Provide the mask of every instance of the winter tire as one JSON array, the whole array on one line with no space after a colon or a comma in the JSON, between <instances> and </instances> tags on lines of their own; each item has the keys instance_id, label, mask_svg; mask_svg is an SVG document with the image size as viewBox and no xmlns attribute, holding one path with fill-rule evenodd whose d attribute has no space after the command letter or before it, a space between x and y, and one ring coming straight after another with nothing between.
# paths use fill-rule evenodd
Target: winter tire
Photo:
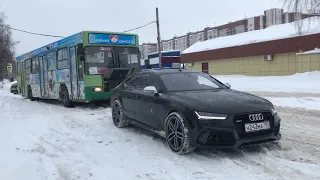
<instances>
[{"instance_id":1,"label":"winter tire","mask_svg":"<svg viewBox=\"0 0 320 180\"><path fill-rule=\"evenodd\" d=\"M34 101L35 100L33 96L31 87L29 85L28 89L27 98L31 100L32 101Z\"/></svg>"},{"instance_id":2,"label":"winter tire","mask_svg":"<svg viewBox=\"0 0 320 180\"><path fill-rule=\"evenodd\" d=\"M179 154L186 154L191 152L195 149L190 144L188 129L185 123L185 121L182 115L176 112L172 112L167 116L166 121L165 129L166 133L166 140L167 144L172 151Z\"/></svg>"},{"instance_id":3,"label":"winter tire","mask_svg":"<svg viewBox=\"0 0 320 180\"><path fill-rule=\"evenodd\" d=\"M125 127L129 125L128 117L125 115L121 104L119 100L118 101L117 99L113 101L112 106L112 118L113 122L116 127L121 128Z\"/></svg>"},{"instance_id":4,"label":"winter tire","mask_svg":"<svg viewBox=\"0 0 320 180\"><path fill-rule=\"evenodd\" d=\"M72 107L72 103L69 97L68 89L67 88L63 86L61 89L60 96L61 101L64 107L68 107L66 108Z\"/></svg>"}]
</instances>

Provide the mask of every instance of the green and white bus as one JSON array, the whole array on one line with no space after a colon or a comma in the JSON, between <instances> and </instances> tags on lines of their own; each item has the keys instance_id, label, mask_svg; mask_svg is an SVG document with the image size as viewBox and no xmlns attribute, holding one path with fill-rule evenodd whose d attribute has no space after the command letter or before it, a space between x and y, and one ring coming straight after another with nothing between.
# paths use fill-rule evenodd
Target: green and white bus
<instances>
[{"instance_id":1,"label":"green and white bus","mask_svg":"<svg viewBox=\"0 0 320 180\"><path fill-rule=\"evenodd\" d=\"M111 32L87 31L83 31L22 55L16 58L16 75L18 86L19 94L32 100L37 99L53 99L60 100L65 107L71 107L73 102L85 102L108 101L111 95L110 91L120 83L128 76L136 71L140 71L140 63L139 43L138 36L134 34Z\"/></svg>"}]
</instances>

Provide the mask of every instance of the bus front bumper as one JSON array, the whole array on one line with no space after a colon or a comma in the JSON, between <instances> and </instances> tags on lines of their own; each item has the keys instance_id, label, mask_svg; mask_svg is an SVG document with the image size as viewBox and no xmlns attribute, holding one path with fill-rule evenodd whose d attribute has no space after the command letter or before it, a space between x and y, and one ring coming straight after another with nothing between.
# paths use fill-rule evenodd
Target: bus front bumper
<instances>
[{"instance_id":1,"label":"bus front bumper","mask_svg":"<svg viewBox=\"0 0 320 180\"><path fill-rule=\"evenodd\" d=\"M101 102L105 101L109 101L111 97L111 92L93 92L93 88L92 87L89 87L85 88L85 97L86 101L92 102L103 101Z\"/></svg>"}]
</instances>

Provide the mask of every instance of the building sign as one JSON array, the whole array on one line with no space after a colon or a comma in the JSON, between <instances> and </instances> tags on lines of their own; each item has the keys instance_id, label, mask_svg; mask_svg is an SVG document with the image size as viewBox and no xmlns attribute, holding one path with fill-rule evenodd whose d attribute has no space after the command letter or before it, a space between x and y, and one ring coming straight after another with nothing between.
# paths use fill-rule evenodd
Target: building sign
<instances>
[{"instance_id":1,"label":"building sign","mask_svg":"<svg viewBox=\"0 0 320 180\"><path fill-rule=\"evenodd\" d=\"M96 33L92 34L93 33L89 34L89 44L96 44L113 45L128 45L135 46L136 44L136 38L134 35L130 35L104 34L98 34Z\"/></svg>"}]
</instances>

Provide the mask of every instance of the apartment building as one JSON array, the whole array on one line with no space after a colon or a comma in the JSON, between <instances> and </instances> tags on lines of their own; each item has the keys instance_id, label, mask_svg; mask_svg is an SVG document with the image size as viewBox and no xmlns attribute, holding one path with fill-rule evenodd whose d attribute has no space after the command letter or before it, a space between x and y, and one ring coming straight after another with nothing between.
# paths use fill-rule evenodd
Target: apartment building
<instances>
[{"instance_id":1,"label":"apartment building","mask_svg":"<svg viewBox=\"0 0 320 180\"><path fill-rule=\"evenodd\" d=\"M264 11L264 15L266 18L266 23L265 21L266 27L269 27L273 25L283 24L284 22L282 21L283 9L280 9L275 8L271 9Z\"/></svg>"},{"instance_id":2,"label":"apartment building","mask_svg":"<svg viewBox=\"0 0 320 180\"><path fill-rule=\"evenodd\" d=\"M227 24L216 27L216 28L218 32L218 37L228 36L233 35L240 33L246 32L247 30L247 26L248 22L247 19L242 20L233 22L230 22Z\"/></svg>"},{"instance_id":3,"label":"apartment building","mask_svg":"<svg viewBox=\"0 0 320 180\"><path fill-rule=\"evenodd\" d=\"M141 55L141 59L146 59L148 58L148 54L154 52L158 51L157 50L157 43L142 43L139 47L140 53Z\"/></svg>"},{"instance_id":4,"label":"apartment building","mask_svg":"<svg viewBox=\"0 0 320 180\"><path fill-rule=\"evenodd\" d=\"M273 25L288 23L299 20L307 18L313 16L312 14L304 14L300 12L286 12L284 13L283 9L273 8L274 9L265 10L263 15L247 18L226 24L215 27L207 27L200 31L194 32L190 32L185 35L178 37L174 37L171 39L162 41L162 50L166 51L173 50L178 50L182 51L187 48L196 43L199 42L219 37L228 36L249 31L264 29Z\"/></svg>"},{"instance_id":5,"label":"apartment building","mask_svg":"<svg viewBox=\"0 0 320 180\"><path fill-rule=\"evenodd\" d=\"M188 38L187 35L183 35L185 36L175 37L174 38L174 43L175 41L174 45L174 49L177 50L181 50L179 51L185 50L188 46L189 48L187 41L188 43L187 38Z\"/></svg>"}]
</instances>

